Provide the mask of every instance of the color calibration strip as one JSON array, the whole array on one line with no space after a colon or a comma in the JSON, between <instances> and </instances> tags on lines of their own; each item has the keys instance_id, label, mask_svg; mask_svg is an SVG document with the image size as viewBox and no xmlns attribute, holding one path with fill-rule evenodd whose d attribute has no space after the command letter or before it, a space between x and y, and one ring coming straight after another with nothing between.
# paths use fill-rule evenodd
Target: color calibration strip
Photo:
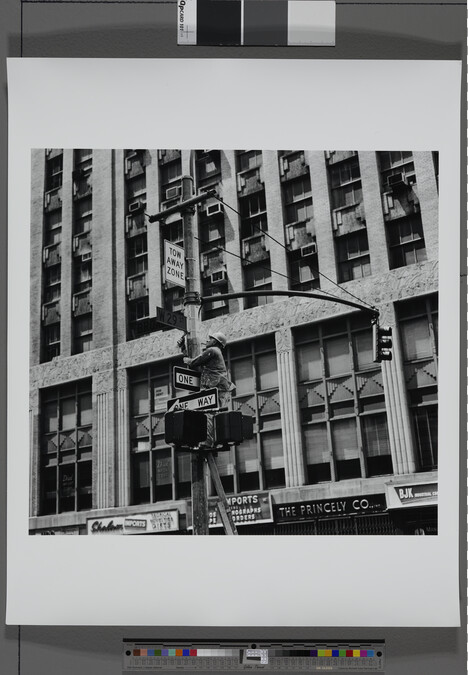
<instances>
[{"instance_id":1,"label":"color calibration strip","mask_svg":"<svg viewBox=\"0 0 468 675\"><path fill-rule=\"evenodd\" d=\"M177 0L178 10L177 17L178 45L233 46L335 46L335 0Z\"/></svg>"},{"instance_id":2,"label":"color calibration strip","mask_svg":"<svg viewBox=\"0 0 468 675\"><path fill-rule=\"evenodd\" d=\"M222 657L239 656L240 649L191 649L187 648L175 649L145 649L141 648L132 650L131 655L135 657ZM267 650L270 657L314 657L318 658L323 657L336 657L369 658L375 656L375 650L353 649L312 649L310 650Z\"/></svg>"},{"instance_id":3,"label":"color calibration strip","mask_svg":"<svg viewBox=\"0 0 468 675\"><path fill-rule=\"evenodd\" d=\"M353 670L379 672L384 672L384 654L382 642L345 643L331 641L307 644L291 648L279 648L279 644L263 645L246 645L241 649L239 643L230 647L201 646L200 644L163 646L145 641L137 642L126 640L124 644L124 671L134 673L145 671L164 671L181 670L191 672L262 670L279 671L288 671L303 670L311 672L327 669L337 672Z\"/></svg>"}]
</instances>

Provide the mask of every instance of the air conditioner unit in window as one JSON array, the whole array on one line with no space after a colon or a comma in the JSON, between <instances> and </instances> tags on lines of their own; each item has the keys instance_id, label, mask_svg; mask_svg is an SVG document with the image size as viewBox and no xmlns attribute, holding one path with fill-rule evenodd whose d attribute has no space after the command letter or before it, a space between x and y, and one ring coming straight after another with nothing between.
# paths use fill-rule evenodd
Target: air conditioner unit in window
<instances>
[{"instance_id":1,"label":"air conditioner unit in window","mask_svg":"<svg viewBox=\"0 0 468 675\"><path fill-rule=\"evenodd\" d=\"M128 203L128 210L131 214L139 210L143 207L143 202L138 199Z\"/></svg>"},{"instance_id":2,"label":"air conditioner unit in window","mask_svg":"<svg viewBox=\"0 0 468 675\"><path fill-rule=\"evenodd\" d=\"M165 194L166 196L166 200L169 200L174 199L180 196L181 192L181 187L179 186L175 186L167 189Z\"/></svg>"},{"instance_id":3,"label":"air conditioner unit in window","mask_svg":"<svg viewBox=\"0 0 468 675\"><path fill-rule=\"evenodd\" d=\"M206 210L206 215L208 216L212 216L223 212L223 205L220 203L215 203L213 204L207 205Z\"/></svg>"},{"instance_id":4,"label":"air conditioner unit in window","mask_svg":"<svg viewBox=\"0 0 468 675\"><path fill-rule=\"evenodd\" d=\"M388 176L387 180L387 184L389 188L396 189L401 188L408 185L406 178L404 174L399 172Z\"/></svg>"},{"instance_id":5,"label":"air conditioner unit in window","mask_svg":"<svg viewBox=\"0 0 468 675\"><path fill-rule=\"evenodd\" d=\"M338 226L342 225L342 215L341 211L334 211L333 214L333 228L335 231L338 227Z\"/></svg>"},{"instance_id":6,"label":"air conditioner unit in window","mask_svg":"<svg viewBox=\"0 0 468 675\"><path fill-rule=\"evenodd\" d=\"M211 283L214 284L220 284L226 281L227 279L227 274L225 270L221 270L211 274Z\"/></svg>"},{"instance_id":7,"label":"air conditioner unit in window","mask_svg":"<svg viewBox=\"0 0 468 675\"><path fill-rule=\"evenodd\" d=\"M318 252L317 251L317 244L314 242L310 243L310 244L302 246L300 250L301 252L301 257L305 257L313 255Z\"/></svg>"},{"instance_id":8,"label":"air conditioner unit in window","mask_svg":"<svg viewBox=\"0 0 468 675\"><path fill-rule=\"evenodd\" d=\"M92 259L92 252L88 252L81 255L81 260L82 262L86 262Z\"/></svg>"}]
</instances>

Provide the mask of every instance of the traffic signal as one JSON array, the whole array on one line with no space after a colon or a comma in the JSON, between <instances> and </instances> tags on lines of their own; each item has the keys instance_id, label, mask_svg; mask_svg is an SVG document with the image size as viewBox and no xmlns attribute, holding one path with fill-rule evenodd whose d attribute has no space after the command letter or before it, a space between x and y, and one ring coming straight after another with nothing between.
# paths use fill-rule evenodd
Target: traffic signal
<instances>
[{"instance_id":1,"label":"traffic signal","mask_svg":"<svg viewBox=\"0 0 468 675\"><path fill-rule=\"evenodd\" d=\"M244 440L253 438L253 417L245 415L238 411L229 411L216 414L214 427L215 429L215 443L223 445L230 443L239 444Z\"/></svg>"},{"instance_id":2,"label":"traffic signal","mask_svg":"<svg viewBox=\"0 0 468 675\"><path fill-rule=\"evenodd\" d=\"M373 362L389 361L392 360L392 328L390 327L380 327L378 323L374 322L372 326L373 334Z\"/></svg>"},{"instance_id":3,"label":"traffic signal","mask_svg":"<svg viewBox=\"0 0 468 675\"><path fill-rule=\"evenodd\" d=\"M200 411L188 410L175 410L165 414L165 443L191 447L195 447L200 443L207 439L207 418L206 414Z\"/></svg>"}]
</instances>

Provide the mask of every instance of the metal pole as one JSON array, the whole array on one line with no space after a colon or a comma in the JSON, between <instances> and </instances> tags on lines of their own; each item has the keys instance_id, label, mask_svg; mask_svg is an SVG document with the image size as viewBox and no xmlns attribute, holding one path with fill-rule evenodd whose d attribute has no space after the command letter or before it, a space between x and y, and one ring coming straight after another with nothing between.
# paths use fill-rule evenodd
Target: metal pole
<instances>
[{"instance_id":1,"label":"metal pole","mask_svg":"<svg viewBox=\"0 0 468 675\"><path fill-rule=\"evenodd\" d=\"M198 356L200 352L199 325L200 294L199 271L198 257L195 257L194 244L193 220L194 206L184 204L193 197L193 178L186 176L182 176L182 210L184 249L186 265L186 283L184 301L184 311L187 321L187 355L191 358ZM205 476L207 464L206 459L202 453L194 452L191 456L192 508L193 535L209 535L209 518L208 501Z\"/></svg>"}]
</instances>

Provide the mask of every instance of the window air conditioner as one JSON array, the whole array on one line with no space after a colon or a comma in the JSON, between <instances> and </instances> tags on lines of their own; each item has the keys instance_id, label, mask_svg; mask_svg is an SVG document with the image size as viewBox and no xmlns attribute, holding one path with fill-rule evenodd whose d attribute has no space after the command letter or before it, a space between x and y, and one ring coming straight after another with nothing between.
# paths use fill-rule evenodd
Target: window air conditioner
<instances>
[{"instance_id":1,"label":"window air conditioner","mask_svg":"<svg viewBox=\"0 0 468 675\"><path fill-rule=\"evenodd\" d=\"M310 243L310 244L302 246L300 250L301 252L301 257L305 257L313 255L317 252L317 244L314 242Z\"/></svg>"},{"instance_id":2,"label":"window air conditioner","mask_svg":"<svg viewBox=\"0 0 468 675\"><path fill-rule=\"evenodd\" d=\"M87 252L81 255L81 260L82 262L86 262L92 259L92 252Z\"/></svg>"},{"instance_id":3,"label":"window air conditioner","mask_svg":"<svg viewBox=\"0 0 468 675\"><path fill-rule=\"evenodd\" d=\"M400 188L408 184L406 178L404 174L400 172L388 176L387 183L388 187L393 188Z\"/></svg>"},{"instance_id":4,"label":"window air conditioner","mask_svg":"<svg viewBox=\"0 0 468 675\"><path fill-rule=\"evenodd\" d=\"M166 200L169 200L174 199L180 196L181 190L180 186L173 186L175 187L168 188L166 191Z\"/></svg>"},{"instance_id":5,"label":"window air conditioner","mask_svg":"<svg viewBox=\"0 0 468 675\"><path fill-rule=\"evenodd\" d=\"M141 207L142 209L142 202L138 199L134 201L129 203L128 206L128 211L131 213L138 211Z\"/></svg>"},{"instance_id":6,"label":"window air conditioner","mask_svg":"<svg viewBox=\"0 0 468 675\"><path fill-rule=\"evenodd\" d=\"M221 270L211 274L211 283L214 284L219 284L225 282L227 279L227 274L225 270Z\"/></svg>"},{"instance_id":7,"label":"window air conditioner","mask_svg":"<svg viewBox=\"0 0 468 675\"><path fill-rule=\"evenodd\" d=\"M338 227L338 226L342 225L342 212L340 211L334 211L333 214L333 228L335 231Z\"/></svg>"},{"instance_id":8,"label":"window air conditioner","mask_svg":"<svg viewBox=\"0 0 468 675\"><path fill-rule=\"evenodd\" d=\"M212 216L223 212L223 207L221 203L215 203L213 204L207 205L206 210L206 215L208 216Z\"/></svg>"}]
</instances>

